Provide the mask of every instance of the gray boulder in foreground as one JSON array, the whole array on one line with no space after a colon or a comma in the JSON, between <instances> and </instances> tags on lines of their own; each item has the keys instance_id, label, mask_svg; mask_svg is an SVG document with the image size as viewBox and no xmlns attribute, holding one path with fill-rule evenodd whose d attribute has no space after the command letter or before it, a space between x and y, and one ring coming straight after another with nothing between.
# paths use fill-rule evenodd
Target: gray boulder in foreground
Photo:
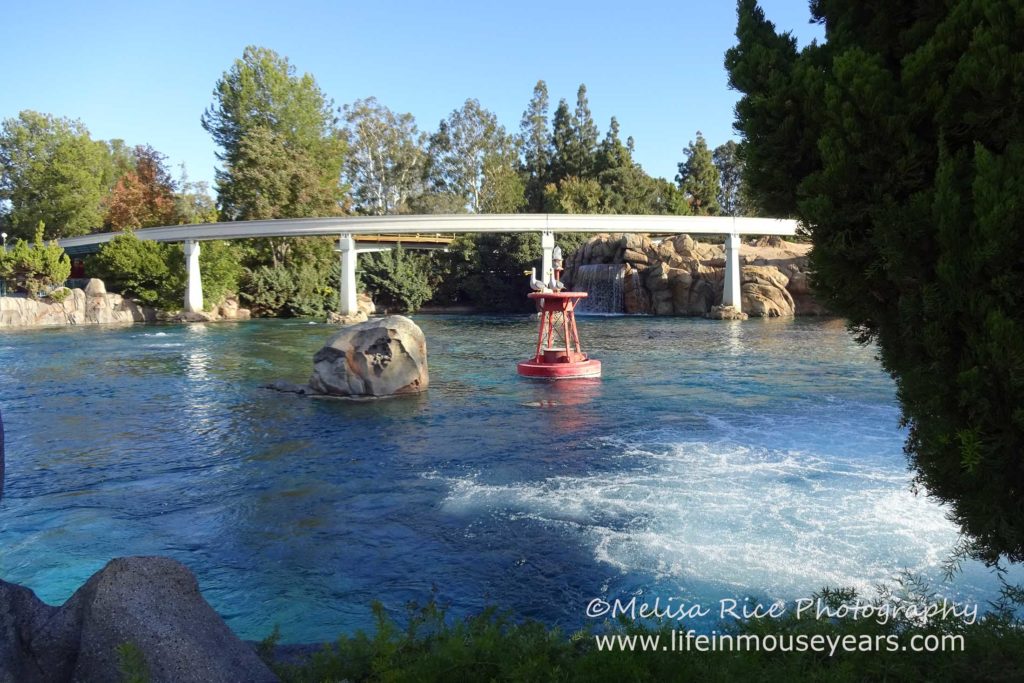
<instances>
[{"instance_id":1,"label":"gray boulder in foreground","mask_svg":"<svg viewBox=\"0 0 1024 683\"><path fill-rule=\"evenodd\" d=\"M150 681L211 682L246 681L262 682L278 680L249 646L235 636L199 593L197 581L189 570L173 559L157 557L117 558L92 577L60 608L45 605L28 589L0 581L0 682L119 681L124 679L118 648L127 643L141 653Z\"/></svg>"},{"instance_id":2,"label":"gray boulder in foreground","mask_svg":"<svg viewBox=\"0 0 1024 683\"><path fill-rule=\"evenodd\" d=\"M376 397L418 393L427 389L429 381L425 338L419 327L411 320L403 316L391 315L346 327L333 336L314 356L314 369L308 385L314 393L339 396L369 396Z\"/></svg>"}]
</instances>

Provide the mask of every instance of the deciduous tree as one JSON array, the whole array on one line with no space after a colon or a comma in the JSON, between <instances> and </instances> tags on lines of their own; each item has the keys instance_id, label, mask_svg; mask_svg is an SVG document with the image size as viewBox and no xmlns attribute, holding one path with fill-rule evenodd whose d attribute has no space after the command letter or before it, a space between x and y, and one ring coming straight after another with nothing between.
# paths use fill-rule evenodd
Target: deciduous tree
<instances>
[{"instance_id":1,"label":"deciduous tree","mask_svg":"<svg viewBox=\"0 0 1024 683\"><path fill-rule=\"evenodd\" d=\"M482 107L476 99L470 99L441 122L438 131L430 139L430 178L435 191L460 198L467 211L478 213L494 208L509 208L511 204L521 206L523 199L512 195L508 184L518 168L518 151L514 140L498 122L495 115ZM494 205L487 205L488 196L494 200ZM522 183L518 182L518 191L522 193Z\"/></svg>"},{"instance_id":2,"label":"deciduous tree","mask_svg":"<svg viewBox=\"0 0 1024 683\"><path fill-rule=\"evenodd\" d=\"M175 184L164 164L166 157L147 145L136 147L133 152L134 166L120 177L115 184L107 201L107 212L103 227L113 230L131 229L174 224L176 220Z\"/></svg>"},{"instance_id":3,"label":"deciduous tree","mask_svg":"<svg viewBox=\"0 0 1024 683\"><path fill-rule=\"evenodd\" d=\"M423 177L427 159L425 146L426 136L418 130L413 115L408 113L397 115L373 97L344 106L343 112L346 125L344 131L348 149L344 166L344 179L350 187L356 210L361 213L373 215L397 214L408 210L408 199L423 190Z\"/></svg>"},{"instance_id":4,"label":"deciduous tree","mask_svg":"<svg viewBox=\"0 0 1024 683\"><path fill-rule=\"evenodd\" d=\"M4 120L0 134L0 217L8 232L25 239L31 239L39 222L46 223L46 237L64 237L86 234L102 227L104 214L103 204L117 172L109 148L105 142L93 140L81 122L25 110L15 118Z\"/></svg>"}]
</instances>

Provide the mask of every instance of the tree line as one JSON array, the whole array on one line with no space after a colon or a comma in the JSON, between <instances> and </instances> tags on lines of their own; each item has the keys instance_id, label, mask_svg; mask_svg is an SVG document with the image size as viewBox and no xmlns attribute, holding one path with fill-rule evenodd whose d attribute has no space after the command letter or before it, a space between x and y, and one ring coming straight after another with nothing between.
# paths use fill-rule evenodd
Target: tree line
<instances>
[{"instance_id":1,"label":"tree line","mask_svg":"<svg viewBox=\"0 0 1024 683\"><path fill-rule=\"evenodd\" d=\"M27 110L4 122L0 136L0 223L11 236L29 239L42 222L48 238L185 223L340 215L545 212L703 215L755 213L742 187L742 163L731 140L712 150L699 132L685 150L674 182L648 175L634 159L634 138L623 139L614 116L602 138L591 114L585 85L579 85L574 107L561 98L552 115L546 83L538 81L515 134L477 100L469 98L429 132L421 131L411 113L396 113L371 96L337 108L309 73L299 74L288 59L267 48L249 46L215 84L211 103L200 120L218 148L214 201L206 184L189 182L183 166L177 179L169 172L164 155L149 146L129 147L121 140L93 140L83 123ZM540 251L534 235L486 236L462 237L446 256L404 252L361 257L362 280L392 307L411 309L425 302L486 304L489 309L512 306L522 287L514 282ZM311 247L291 238L235 244L242 269L232 270L220 290L239 289L250 305L271 314L320 314L336 293L334 254L326 245ZM175 257L167 247L141 246L127 236L92 264L110 280L147 301L172 305L184 283L153 271L171 272ZM400 269L405 284L384 285ZM562 246L571 247L579 237L568 236Z\"/></svg>"}]
</instances>

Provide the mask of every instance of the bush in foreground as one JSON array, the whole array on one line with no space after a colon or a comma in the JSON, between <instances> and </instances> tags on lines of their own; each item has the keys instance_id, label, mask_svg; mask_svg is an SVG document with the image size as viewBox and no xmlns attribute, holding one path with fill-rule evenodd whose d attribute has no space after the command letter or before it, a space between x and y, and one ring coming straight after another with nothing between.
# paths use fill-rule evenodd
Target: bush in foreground
<instances>
[{"instance_id":1,"label":"bush in foreground","mask_svg":"<svg viewBox=\"0 0 1024 683\"><path fill-rule=\"evenodd\" d=\"M993 612L971 624L953 615L937 616L925 622L905 615L887 621L871 618L797 618L792 606L783 617L725 624L716 632L737 638L755 636L778 645L773 649L720 651L672 650L673 631L687 631L685 623L611 623L567 635L536 622L516 623L493 609L461 621L451 621L433 602L425 607L411 607L407 627L401 628L385 614L383 607L375 604L376 633L346 636L299 664L282 664L271 659L275 637L266 640L260 650L283 681L661 681L665 680L850 681L883 680L903 681L1024 680L1024 630L1013 610L1021 604L1019 589L1007 589L1007 597ZM836 652L789 651L789 641L810 643L815 638L824 643L844 641L852 651ZM833 609L858 603L854 592L826 590L813 597ZM911 594L884 596L871 604L923 605L935 597L915 589ZM911 644L916 636L919 643L947 641L946 652L912 652ZM608 642L634 644L608 651ZM962 641L961 651L948 650Z\"/></svg>"}]
</instances>

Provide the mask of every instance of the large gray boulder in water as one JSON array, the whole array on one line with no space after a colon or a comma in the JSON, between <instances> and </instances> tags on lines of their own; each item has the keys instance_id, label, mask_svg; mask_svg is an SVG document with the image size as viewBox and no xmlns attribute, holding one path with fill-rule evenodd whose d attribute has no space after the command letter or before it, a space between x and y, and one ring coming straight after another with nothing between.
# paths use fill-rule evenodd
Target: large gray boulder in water
<instances>
[{"instance_id":1,"label":"large gray boulder in water","mask_svg":"<svg viewBox=\"0 0 1024 683\"><path fill-rule=\"evenodd\" d=\"M392 315L349 326L337 333L314 355L314 370L308 385L314 393L339 396L374 397L419 393L427 389L429 383L426 344L422 331L411 319L402 316Z\"/></svg>"}]
</instances>

